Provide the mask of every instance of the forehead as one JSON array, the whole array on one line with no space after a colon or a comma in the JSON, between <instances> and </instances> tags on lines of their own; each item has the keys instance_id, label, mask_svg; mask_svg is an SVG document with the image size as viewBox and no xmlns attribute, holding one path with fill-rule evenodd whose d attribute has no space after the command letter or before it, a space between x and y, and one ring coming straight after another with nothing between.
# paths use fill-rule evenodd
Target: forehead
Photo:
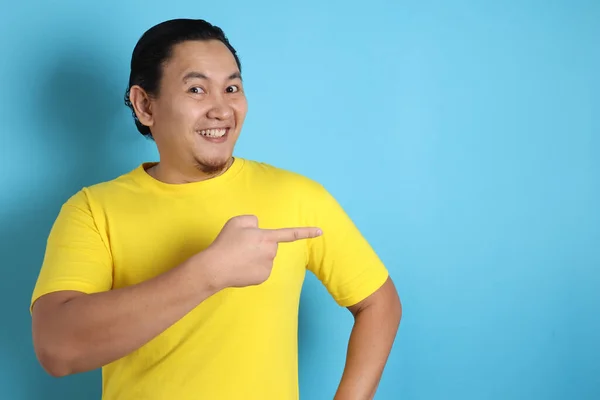
<instances>
[{"instance_id":1,"label":"forehead","mask_svg":"<svg viewBox=\"0 0 600 400\"><path fill-rule=\"evenodd\" d=\"M239 72L234 56L226 46L221 42L217 40L207 40L205 41L188 41L177 44L173 47L171 56L164 66L164 74L176 77L184 75L192 71L199 72L218 79L230 75L235 72Z\"/></svg>"}]
</instances>

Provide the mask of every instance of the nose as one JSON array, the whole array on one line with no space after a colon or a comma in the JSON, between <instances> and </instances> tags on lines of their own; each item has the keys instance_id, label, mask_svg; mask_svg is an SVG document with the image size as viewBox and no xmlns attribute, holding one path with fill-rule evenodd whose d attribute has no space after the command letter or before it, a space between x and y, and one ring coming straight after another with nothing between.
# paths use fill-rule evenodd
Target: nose
<instances>
[{"instance_id":1,"label":"nose","mask_svg":"<svg viewBox=\"0 0 600 400\"><path fill-rule=\"evenodd\" d=\"M231 118L233 114L233 109L222 96L215 96L212 103L210 108L208 111L208 118L220 120L226 120Z\"/></svg>"}]
</instances>

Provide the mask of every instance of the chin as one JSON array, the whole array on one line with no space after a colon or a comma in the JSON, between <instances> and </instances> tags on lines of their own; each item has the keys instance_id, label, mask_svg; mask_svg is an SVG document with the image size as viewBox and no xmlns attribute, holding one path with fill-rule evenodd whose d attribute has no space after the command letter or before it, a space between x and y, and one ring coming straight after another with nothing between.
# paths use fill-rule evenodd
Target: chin
<instances>
[{"instance_id":1,"label":"chin","mask_svg":"<svg viewBox=\"0 0 600 400\"><path fill-rule=\"evenodd\" d=\"M196 157L195 160L197 169L206 174L215 174L220 172L224 170L228 166L231 156L226 157L222 157L209 159L204 159Z\"/></svg>"}]
</instances>

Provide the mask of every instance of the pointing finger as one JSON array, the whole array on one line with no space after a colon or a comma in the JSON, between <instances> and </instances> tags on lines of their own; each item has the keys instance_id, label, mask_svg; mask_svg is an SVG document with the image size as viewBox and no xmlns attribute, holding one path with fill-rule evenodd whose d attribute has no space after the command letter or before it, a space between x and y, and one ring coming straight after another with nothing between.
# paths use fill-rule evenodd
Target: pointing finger
<instances>
[{"instance_id":1,"label":"pointing finger","mask_svg":"<svg viewBox=\"0 0 600 400\"><path fill-rule=\"evenodd\" d=\"M318 228L314 227L300 227L296 228L292 228L270 229L264 230L267 234L270 239L277 242L291 242L299 240L314 238L322 235L322 231Z\"/></svg>"}]
</instances>

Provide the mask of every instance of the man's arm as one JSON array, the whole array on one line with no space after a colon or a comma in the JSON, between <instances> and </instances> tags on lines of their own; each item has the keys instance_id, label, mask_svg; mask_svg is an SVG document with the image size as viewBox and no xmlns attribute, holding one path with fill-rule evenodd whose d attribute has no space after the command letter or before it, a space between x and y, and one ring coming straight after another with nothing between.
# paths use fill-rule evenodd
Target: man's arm
<instances>
[{"instance_id":1,"label":"man's arm","mask_svg":"<svg viewBox=\"0 0 600 400\"><path fill-rule=\"evenodd\" d=\"M179 266L150 280L125 288L92 294L73 291L61 291L48 294L39 298L33 306L32 321L34 347L40 363L50 375L58 377L99 368L126 355L140 347L165 330L204 300L217 291L202 274L206 269L189 260Z\"/></svg>"},{"instance_id":2,"label":"man's arm","mask_svg":"<svg viewBox=\"0 0 600 400\"><path fill-rule=\"evenodd\" d=\"M392 280L389 277L385 284L373 294L359 303L348 308L354 316L355 321L349 341L346 364L340 385L335 396L335 400L368 400L374 397L398 329L402 313L402 308L400 300Z\"/></svg>"},{"instance_id":3,"label":"man's arm","mask_svg":"<svg viewBox=\"0 0 600 400\"><path fill-rule=\"evenodd\" d=\"M240 216L229 219L213 243L206 249L165 273L141 283L124 288L91 294L74 291L61 291L43 295L34 303L32 317L34 348L40 363L52 376L62 376L96 369L125 356L143 345L175 323L208 297L225 288L253 286L264 282L270 275L277 249L277 243L314 238L322 233L316 228L291 228L264 230L258 228L258 219L253 216Z\"/></svg>"}]
</instances>

